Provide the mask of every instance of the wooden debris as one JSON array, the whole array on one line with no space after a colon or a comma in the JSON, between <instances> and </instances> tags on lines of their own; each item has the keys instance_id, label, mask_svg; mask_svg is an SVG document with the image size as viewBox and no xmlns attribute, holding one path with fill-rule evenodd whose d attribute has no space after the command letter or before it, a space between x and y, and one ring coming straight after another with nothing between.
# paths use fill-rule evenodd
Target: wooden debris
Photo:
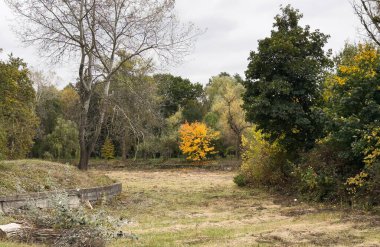
<instances>
[{"instance_id":1,"label":"wooden debris","mask_svg":"<svg viewBox=\"0 0 380 247\"><path fill-rule=\"evenodd\" d=\"M86 200L85 202L85 206L92 210L93 210L93 206L91 204L89 200Z\"/></svg>"}]
</instances>

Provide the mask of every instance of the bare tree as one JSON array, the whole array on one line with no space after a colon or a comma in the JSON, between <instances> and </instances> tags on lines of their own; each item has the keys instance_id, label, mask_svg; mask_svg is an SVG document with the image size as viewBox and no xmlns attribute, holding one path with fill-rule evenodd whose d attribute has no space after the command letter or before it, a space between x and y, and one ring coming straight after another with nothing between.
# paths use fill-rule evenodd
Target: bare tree
<instances>
[{"instance_id":1,"label":"bare tree","mask_svg":"<svg viewBox=\"0 0 380 247\"><path fill-rule=\"evenodd\" d=\"M135 57L156 57L166 61L177 60L186 54L193 43L195 38L200 33L190 24L181 24L174 13L175 0L38 0L6 0L9 5L18 15L22 23L18 32L23 41L29 44L38 46L40 50L58 62L65 57L75 58L78 65L78 81L81 106L81 117L79 129L80 157L79 168L84 170L88 169L88 160L98 138L104 119L112 76L119 70L123 63ZM90 127L89 120L89 109L96 84L102 86L101 102L95 127ZM128 56L117 56L118 52L123 52Z\"/></svg>"},{"instance_id":2,"label":"bare tree","mask_svg":"<svg viewBox=\"0 0 380 247\"><path fill-rule=\"evenodd\" d=\"M352 3L354 10L356 14L359 18L364 29L370 39L378 45L380 46L380 1L378 0L354 0Z\"/></svg>"},{"instance_id":3,"label":"bare tree","mask_svg":"<svg viewBox=\"0 0 380 247\"><path fill-rule=\"evenodd\" d=\"M36 92L36 103L38 104L41 99L43 93L45 88L53 87L57 86L60 79L56 74L56 73L52 71L48 71L47 73L43 73L45 72L39 70L35 70L32 68L29 72L29 76L33 84L33 86Z\"/></svg>"}]
</instances>

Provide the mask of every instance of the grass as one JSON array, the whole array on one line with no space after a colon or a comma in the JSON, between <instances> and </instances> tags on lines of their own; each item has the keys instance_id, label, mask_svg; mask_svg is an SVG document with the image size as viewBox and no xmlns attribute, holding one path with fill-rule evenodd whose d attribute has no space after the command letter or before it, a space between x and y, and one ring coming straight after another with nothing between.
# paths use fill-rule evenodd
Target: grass
<instances>
[{"instance_id":1,"label":"grass","mask_svg":"<svg viewBox=\"0 0 380 247\"><path fill-rule=\"evenodd\" d=\"M106 176L95 171L85 172L80 171L75 167L70 165L38 160L19 160L15 161L0 161L0 196L11 195L21 193L37 192L53 190L58 190L76 188L83 188L106 185L111 184L113 181Z\"/></svg>"},{"instance_id":2,"label":"grass","mask_svg":"<svg viewBox=\"0 0 380 247\"><path fill-rule=\"evenodd\" d=\"M259 190L237 188L233 183L234 172L211 171L195 169L175 170L135 171L113 171L108 173L109 176L122 182L124 190L120 203L115 205L108 209L111 213L128 219L132 222L122 230L138 235L139 240L120 240L112 242L109 246L231 246L329 246L333 245L348 246L375 246L380 245L380 216L374 216L367 213L351 211L347 212L333 208L313 207L301 202L292 200L288 198L275 198Z\"/></svg>"},{"instance_id":3,"label":"grass","mask_svg":"<svg viewBox=\"0 0 380 247\"><path fill-rule=\"evenodd\" d=\"M112 216L127 219L129 223L123 227L123 231L137 236L138 240L121 239L110 242L109 246L121 247L128 246L239 246L380 246L380 215L373 215L369 213L316 205L312 206L292 198L270 195L258 189L251 189L239 188L232 182L235 172L231 171L213 171L195 168L155 170L126 170L121 168L117 170L104 172L110 177L123 183L123 192L118 201L106 206L105 210ZM0 241L0 246L22 247L26 245L6 245Z\"/></svg>"}]
</instances>

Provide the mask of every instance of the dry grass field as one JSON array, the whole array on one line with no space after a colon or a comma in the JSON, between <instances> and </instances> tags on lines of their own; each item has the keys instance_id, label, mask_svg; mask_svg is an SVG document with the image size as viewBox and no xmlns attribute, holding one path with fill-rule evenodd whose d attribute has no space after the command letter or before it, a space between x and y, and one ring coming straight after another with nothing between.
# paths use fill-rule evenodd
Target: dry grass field
<instances>
[{"instance_id":1,"label":"dry grass field","mask_svg":"<svg viewBox=\"0 0 380 247\"><path fill-rule=\"evenodd\" d=\"M291 198L272 196L259 190L238 188L233 182L234 172L191 170L129 171L112 171L107 174L112 178L121 181L124 187L121 202L108 209L117 215L121 215L130 222L122 229L135 235L139 239L131 240L120 240L112 242L109 246L263 246L380 246L380 216L372 215L367 213L349 210L339 210L333 207L327 208L316 206L311 206Z\"/></svg>"},{"instance_id":2,"label":"dry grass field","mask_svg":"<svg viewBox=\"0 0 380 247\"><path fill-rule=\"evenodd\" d=\"M105 206L105 210L111 215L123 219L126 223L123 227L123 231L130 234L131 238L120 239L110 242L109 246L121 247L130 246L233 246L318 246L380 246L380 216L373 213L342 209L320 205L311 205L285 196L271 195L258 189L239 188L233 183L234 171L212 171L193 168L195 169L135 170L102 171L110 177L123 183L123 192L119 199ZM31 245L4 242L0 242L0 247L23 247ZM11 220L3 217L2 224Z\"/></svg>"}]
</instances>

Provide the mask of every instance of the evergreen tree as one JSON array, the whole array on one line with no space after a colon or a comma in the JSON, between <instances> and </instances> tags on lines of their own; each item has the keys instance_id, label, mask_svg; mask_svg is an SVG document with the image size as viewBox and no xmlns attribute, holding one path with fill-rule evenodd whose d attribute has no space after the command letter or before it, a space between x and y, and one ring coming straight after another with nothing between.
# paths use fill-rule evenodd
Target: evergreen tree
<instances>
[{"instance_id":1,"label":"evergreen tree","mask_svg":"<svg viewBox=\"0 0 380 247\"><path fill-rule=\"evenodd\" d=\"M101 149L101 153L103 158L108 160L110 159L114 159L114 155L115 149L114 151L114 146L111 139L108 137L107 137Z\"/></svg>"}]
</instances>

